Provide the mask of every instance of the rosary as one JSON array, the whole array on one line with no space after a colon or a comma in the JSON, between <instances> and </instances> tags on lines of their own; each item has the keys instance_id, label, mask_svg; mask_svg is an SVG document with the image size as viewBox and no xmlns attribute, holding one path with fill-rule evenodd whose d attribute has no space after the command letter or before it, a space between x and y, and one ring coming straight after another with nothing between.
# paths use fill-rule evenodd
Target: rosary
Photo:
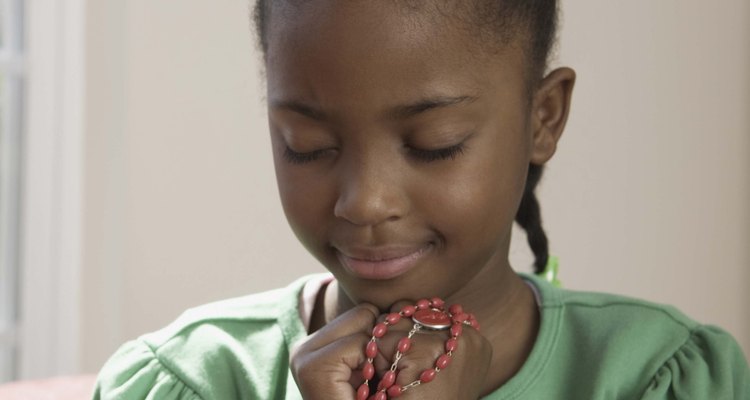
<instances>
[{"instance_id":1,"label":"rosary","mask_svg":"<svg viewBox=\"0 0 750 400\"><path fill-rule=\"evenodd\" d=\"M439 298L418 300L415 305L406 305L397 313L387 314L384 321L375 325L372 331L372 336L365 348L366 360L363 365L362 374L365 380L357 389L356 400L385 400L395 398L412 388L432 381L441 370L447 368L458 345L458 338L462 335L464 325L470 326L479 331L479 324L473 314L464 312L461 306L457 304L451 305L446 311L444 301ZM422 371L418 379L402 387L396 384L398 363L411 348L413 335L422 330L440 331L449 330L450 334L444 345L445 353L438 357L433 367ZM374 394L371 397L369 383L376 373L373 362L378 352L378 340L386 334L389 326L397 324L403 318L412 318L413 326L406 336L399 340L393 362L390 368L382 377Z\"/></svg>"}]
</instances>

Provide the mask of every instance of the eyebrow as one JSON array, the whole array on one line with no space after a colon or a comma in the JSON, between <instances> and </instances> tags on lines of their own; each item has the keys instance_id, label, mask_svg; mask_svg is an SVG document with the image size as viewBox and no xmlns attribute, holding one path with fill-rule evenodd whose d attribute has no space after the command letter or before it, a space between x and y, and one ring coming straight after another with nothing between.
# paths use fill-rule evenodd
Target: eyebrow
<instances>
[{"instance_id":1,"label":"eyebrow","mask_svg":"<svg viewBox=\"0 0 750 400\"><path fill-rule=\"evenodd\" d=\"M441 96L440 97L426 98L410 104L395 106L388 114L396 119L406 119L431 110L452 106L460 104L470 103L478 99L477 97L469 96L459 96L455 97Z\"/></svg>"},{"instance_id":2,"label":"eyebrow","mask_svg":"<svg viewBox=\"0 0 750 400\"><path fill-rule=\"evenodd\" d=\"M472 96L439 96L437 97L425 98L412 103L395 106L386 112L387 116L393 119L406 119L433 110L457 105L471 103L479 98ZM272 108L287 110L294 112L317 121L324 121L328 119L327 114L323 111L299 101L291 100L272 101Z\"/></svg>"},{"instance_id":3,"label":"eyebrow","mask_svg":"<svg viewBox=\"0 0 750 400\"><path fill-rule=\"evenodd\" d=\"M286 110L294 112L315 120L320 121L326 120L326 114L322 111L298 101L290 100L286 101L273 101L272 104L273 108Z\"/></svg>"}]
</instances>

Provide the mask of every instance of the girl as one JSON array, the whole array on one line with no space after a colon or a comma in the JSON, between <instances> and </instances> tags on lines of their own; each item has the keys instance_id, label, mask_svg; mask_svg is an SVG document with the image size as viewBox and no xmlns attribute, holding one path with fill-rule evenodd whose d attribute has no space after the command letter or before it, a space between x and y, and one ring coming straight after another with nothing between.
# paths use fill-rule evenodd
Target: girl
<instances>
[{"instance_id":1,"label":"girl","mask_svg":"<svg viewBox=\"0 0 750 400\"><path fill-rule=\"evenodd\" d=\"M538 272L555 263L548 253L534 190L544 164L553 156L568 116L575 75L569 67L547 72L546 62L555 34L556 2L540 0L394 1L260 0L256 6L256 22L267 69L269 120L279 190L288 221L301 242L332 274L302 278L284 289L213 304L189 311L167 328L125 344L101 371L94 398L155 399L387 399L595 399L750 398L750 371L735 341L721 329L697 324L671 308L610 295L563 291L537 276L517 275L507 261L513 220L526 229ZM413 304L437 318L447 318L450 331L428 331L431 322L413 312ZM440 303L459 304L473 316Z\"/></svg>"}]
</instances>

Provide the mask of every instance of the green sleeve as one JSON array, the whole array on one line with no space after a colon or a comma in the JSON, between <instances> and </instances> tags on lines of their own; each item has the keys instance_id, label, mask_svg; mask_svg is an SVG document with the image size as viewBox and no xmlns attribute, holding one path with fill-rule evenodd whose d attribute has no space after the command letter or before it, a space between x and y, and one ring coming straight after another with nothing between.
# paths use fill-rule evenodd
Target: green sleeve
<instances>
[{"instance_id":1,"label":"green sleeve","mask_svg":"<svg viewBox=\"0 0 750 400\"><path fill-rule=\"evenodd\" d=\"M197 400L201 399L182 379L173 372L167 369L156 357L153 351L143 342L136 340L124 344L109 360L99 374L94 395L94 400L111 400L118 399L127 400L134 399L187 400Z\"/></svg>"},{"instance_id":2,"label":"green sleeve","mask_svg":"<svg viewBox=\"0 0 750 400\"><path fill-rule=\"evenodd\" d=\"M659 368L652 381L642 397L643 400L722 399L750 400L750 369L737 342L726 332L718 328L710 326L703 326L696 329L685 344Z\"/></svg>"},{"instance_id":3,"label":"green sleeve","mask_svg":"<svg viewBox=\"0 0 750 400\"><path fill-rule=\"evenodd\" d=\"M222 400L227 399L294 399L301 398L288 366L290 346L307 336L297 306L299 292L305 280L301 280L287 288L213 303L188 310L172 323L158 331L147 334L125 344L107 361L99 374L93 400L106 399Z\"/></svg>"}]
</instances>

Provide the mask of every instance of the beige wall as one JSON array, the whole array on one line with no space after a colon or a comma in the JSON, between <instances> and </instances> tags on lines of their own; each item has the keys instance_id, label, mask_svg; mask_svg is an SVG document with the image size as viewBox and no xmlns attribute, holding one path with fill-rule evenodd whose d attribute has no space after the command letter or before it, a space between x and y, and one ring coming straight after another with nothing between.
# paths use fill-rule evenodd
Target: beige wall
<instances>
[{"instance_id":1,"label":"beige wall","mask_svg":"<svg viewBox=\"0 0 750 400\"><path fill-rule=\"evenodd\" d=\"M85 212L82 370L95 371L120 342L165 325L189 306L283 285L300 274L322 270L294 239L284 220L277 197L266 130L261 79L248 22L248 0L157 2L88 1ZM553 252L562 258L562 281L570 288L618 292L676 305L698 320L720 324L732 331L750 355L750 299L745 290L750 280L750 118L750 3L744 0L725 0L720 7L697 1L650 1L613 2L566 0L559 63L574 66L579 74L572 117L556 159L551 163L540 193ZM523 271L530 258L520 235L516 237L511 258Z\"/></svg>"}]
</instances>

